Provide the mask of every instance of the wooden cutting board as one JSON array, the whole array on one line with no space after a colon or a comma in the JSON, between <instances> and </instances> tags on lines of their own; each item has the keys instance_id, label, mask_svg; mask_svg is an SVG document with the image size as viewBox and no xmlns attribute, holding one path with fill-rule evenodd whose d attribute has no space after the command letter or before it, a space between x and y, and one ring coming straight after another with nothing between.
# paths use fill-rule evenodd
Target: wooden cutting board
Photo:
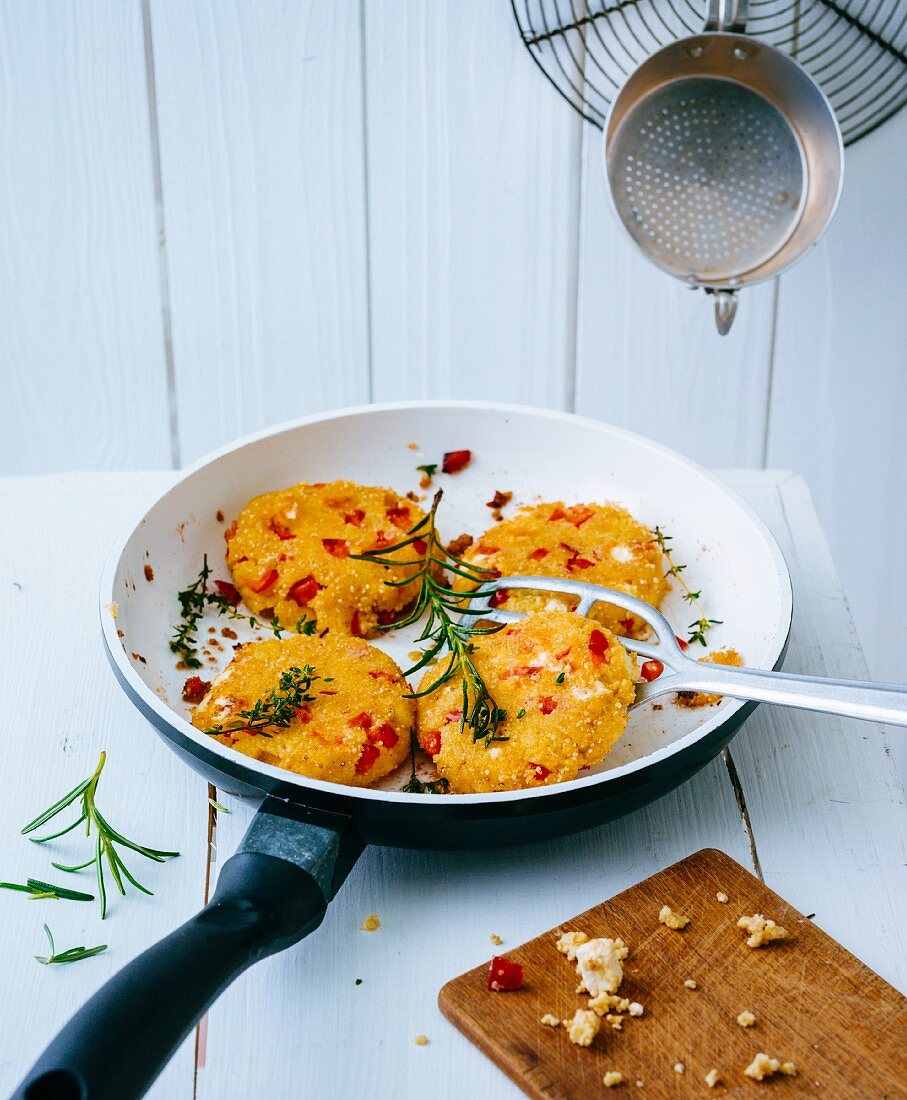
<instances>
[{"instance_id":1,"label":"wooden cutting board","mask_svg":"<svg viewBox=\"0 0 907 1100\"><path fill-rule=\"evenodd\" d=\"M487 962L445 984L438 999L442 1012L530 1096L546 1100L577 1100L591 1096L700 1097L820 1096L827 1100L907 1097L907 1002L903 996L723 852L704 849L560 926L560 930L621 938L630 949L619 994L644 1005L644 1016L625 1019L620 1033L605 1023L589 1049L571 1044L565 1029L542 1026L539 1019L547 1012L566 1020L589 999L575 991L578 980L574 965L556 950L557 928L519 947L498 949L524 966L525 986L516 992L492 993L487 990ZM787 928L793 938L755 949L745 946L746 932L735 927L738 916L761 913ZM742 1073L758 1051L796 1064L798 1077L775 1076L759 1084ZM685 931L672 931L657 921L665 904L692 919ZM623 1073L624 1085L608 1089L602 1076L611 1069ZM744 1029L735 1020L744 1009L755 1013L757 1025ZM717 1068L722 1083L712 1090L704 1083L707 1072ZM695 991L684 987L687 978L697 982ZM718 891L729 896L726 904L717 902ZM674 1071L676 1062L685 1065L683 1075Z\"/></svg>"}]
</instances>

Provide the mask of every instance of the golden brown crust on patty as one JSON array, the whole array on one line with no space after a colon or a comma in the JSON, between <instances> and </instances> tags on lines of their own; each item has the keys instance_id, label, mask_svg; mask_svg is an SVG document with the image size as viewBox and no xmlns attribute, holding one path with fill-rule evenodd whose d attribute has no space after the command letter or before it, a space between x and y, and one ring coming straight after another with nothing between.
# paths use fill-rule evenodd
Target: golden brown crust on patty
<instances>
[{"instance_id":1,"label":"golden brown crust on patty","mask_svg":"<svg viewBox=\"0 0 907 1100\"><path fill-rule=\"evenodd\" d=\"M317 629L365 636L394 619L418 593L418 584L392 588L384 582L401 579L415 571L413 566L384 568L349 556L398 543L425 514L415 503L389 489L339 481L325 484L301 484L253 498L226 532L227 561L244 602L256 615L271 608L284 626L291 629L300 617L317 618ZM402 561L416 561L425 550L416 544L393 556Z\"/></svg>"},{"instance_id":2,"label":"golden brown crust on patty","mask_svg":"<svg viewBox=\"0 0 907 1100\"><path fill-rule=\"evenodd\" d=\"M546 611L477 640L472 658L497 705L507 713L497 732L509 740L492 743L487 749L483 741L473 742L469 726L460 731L462 687L458 677L417 701L418 742L433 756L437 768L455 793L511 790L573 780L581 769L599 763L613 747L626 725L629 704L633 701L637 664L611 632L597 623L565 611ZM423 691L437 676L437 670L428 670L419 688Z\"/></svg>"},{"instance_id":3,"label":"golden brown crust on patty","mask_svg":"<svg viewBox=\"0 0 907 1100\"><path fill-rule=\"evenodd\" d=\"M238 731L216 736L219 741L252 758L317 779L358 786L368 785L395 769L408 756L410 731L414 722L414 701L403 697L409 688L392 658L361 639L337 634L323 638L300 636L250 643L242 648L215 681L192 717L193 725L203 730L226 725L232 729L239 721L233 717L278 689L281 672L313 665L317 677L308 693L314 698L298 709L288 728L267 728L267 734Z\"/></svg>"},{"instance_id":4,"label":"golden brown crust on patty","mask_svg":"<svg viewBox=\"0 0 907 1100\"><path fill-rule=\"evenodd\" d=\"M476 566L493 569L495 576L518 575L539 575L572 579L617 589L659 607L667 591L662 553L651 531L617 504L580 504L568 506L558 501L525 508L486 531L463 555L465 560ZM646 637L650 628L641 620L614 606L600 605L589 615L620 635L637 638ZM524 611L536 611L564 603L565 598L554 594L516 592L500 600L499 606ZM468 588L467 581L457 578L455 588Z\"/></svg>"}]
</instances>

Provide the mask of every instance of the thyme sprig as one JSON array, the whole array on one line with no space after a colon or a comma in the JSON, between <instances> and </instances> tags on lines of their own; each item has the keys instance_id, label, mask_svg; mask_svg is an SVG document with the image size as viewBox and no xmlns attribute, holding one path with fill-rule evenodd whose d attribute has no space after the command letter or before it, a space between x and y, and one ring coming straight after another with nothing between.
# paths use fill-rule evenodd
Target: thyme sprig
<instances>
[{"instance_id":1,"label":"thyme sprig","mask_svg":"<svg viewBox=\"0 0 907 1100\"><path fill-rule=\"evenodd\" d=\"M23 828L20 832L35 843L43 844L69 833L85 822L85 836L94 835L94 853L88 860L71 866L53 862L52 866L61 871L73 873L93 865L96 873L102 920L107 914L107 893L105 879L105 863L120 894L126 895L124 879L147 895L153 894L135 878L126 866L117 848L122 846L156 862L164 862L167 858L179 856L179 852L157 850L127 839L110 825L96 806L97 787L106 761L106 752L102 751L98 764L94 772ZM75 802L81 806L80 817L56 832L42 837L29 836Z\"/></svg>"},{"instance_id":2,"label":"thyme sprig","mask_svg":"<svg viewBox=\"0 0 907 1100\"><path fill-rule=\"evenodd\" d=\"M107 950L107 944L89 948L82 946L74 947L60 952L56 951L53 937L48 925L44 924L44 931L49 943L49 956L35 956L36 960L43 964L61 964L74 962L89 958Z\"/></svg>"},{"instance_id":3,"label":"thyme sprig","mask_svg":"<svg viewBox=\"0 0 907 1100\"><path fill-rule=\"evenodd\" d=\"M180 620L169 643L170 649L180 657L188 668L202 668L202 663L197 656L198 648L197 628L199 623L210 607L219 616L225 616L230 619L246 622L254 629L267 627L279 639L289 630L297 634L312 635L316 629L316 621L308 619L307 615L300 616L293 627L282 624L276 615L270 620L265 620L238 610L233 598L225 593L211 591L208 584L212 571L204 554L202 568L194 582L178 594L180 609Z\"/></svg>"},{"instance_id":4,"label":"thyme sprig","mask_svg":"<svg viewBox=\"0 0 907 1100\"><path fill-rule=\"evenodd\" d=\"M684 564L677 564L673 559L672 550L668 544L672 541L672 536L668 535L657 525L654 530L655 539L669 566L665 573L665 577L672 577L676 579L679 585L683 590L682 598L691 605L701 598L701 589L693 591L680 574L688 567ZM704 616L689 625L687 643L692 644L697 642L707 647L707 635L713 625L720 625L722 621L708 618Z\"/></svg>"},{"instance_id":5,"label":"thyme sprig","mask_svg":"<svg viewBox=\"0 0 907 1100\"><path fill-rule=\"evenodd\" d=\"M6 882L0 882L0 888L28 893L31 900L48 899L60 900L93 901L94 895L58 886L32 878L28 878L26 884L22 884Z\"/></svg>"},{"instance_id":6,"label":"thyme sprig","mask_svg":"<svg viewBox=\"0 0 907 1100\"><path fill-rule=\"evenodd\" d=\"M505 714L497 705L472 659L475 639L502 629L500 623L480 625L478 620L486 611L465 606L464 601L491 593L481 585L489 579L489 572L472 565L449 552L442 544L436 528L436 513L444 491L440 490L434 496L430 511L398 543L383 549L350 556L385 567L412 566L414 571L399 580L384 582L391 587L404 587L417 582L419 591L410 612L382 629L406 627L428 616L417 643L428 642L421 658L403 674L408 677L446 654L446 663L435 680L422 690L408 694L408 698L419 698L434 692L459 674L462 681L461 731L469 726L474 741L484 740L486 749L492 742L509 740L498 731ZM400 560L392 556L418 543L425 542L425 554L409 560ZM447 582L447 573L459 576L476 586L471 592L455 591ZM478 618L469 622L469 616Z\"/></svg>"},{"instance_id":7,"label":"thyme sprig","mask_svg":"<svg viewBox=\"0 0 907 1100\"><path fill-rule=\"evenodd\" d=\"M314 666L308 665L303 668L294 666L280 674L278 690L271 690L267 697L257 700L250 709L238 712L225 724L215 725L202 732L211 735L242 731L256 732L266 737L272 737L265 731L269 728L287 728L298 709L306 703L314 701L315 697L309 693L314 682L321 680L325 683L332 682L333 677L321 677L316 675Z\"/></svg>"}]
</instances>

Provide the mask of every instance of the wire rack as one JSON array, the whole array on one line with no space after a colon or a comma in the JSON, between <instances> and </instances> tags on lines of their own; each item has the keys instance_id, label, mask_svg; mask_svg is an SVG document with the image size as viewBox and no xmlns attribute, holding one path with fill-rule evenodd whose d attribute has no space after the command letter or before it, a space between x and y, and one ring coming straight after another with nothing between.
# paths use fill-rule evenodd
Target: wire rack
<instances>
[{"instance_id":1,"label":"wire rack","mask_svg":"<svg viewBox=\"0 0 907 1100\"><path fill-rule=\"evenodd\" d=\"M882 124L907 102L907 0L750 0L746 32L794 56L821 85L835 109L846 145L854 142ZM652 53L678 38L702 31L706 4L702 0L510 0L526 48L550 82L585 119L602 129L610 103L628 75Z\"/></svg>"}]
</instances>

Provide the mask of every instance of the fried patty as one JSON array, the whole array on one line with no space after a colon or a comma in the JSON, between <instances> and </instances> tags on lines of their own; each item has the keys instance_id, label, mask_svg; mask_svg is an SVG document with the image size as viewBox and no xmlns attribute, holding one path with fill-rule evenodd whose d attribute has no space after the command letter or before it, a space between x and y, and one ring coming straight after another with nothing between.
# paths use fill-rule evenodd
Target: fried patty
<instances>
[{"instance_id":1,"label":"fried patty","mask_svg":"<svg viewBox=\"0 0 907 1100\"><path fill-rule=\"evenodd\" d=\"M335 634L324 637L293 636L244 645L214 682L191 719L199 730L223 729L216 739L250 757L315 779L364 787L393 771L408 755L415 704L403 696L409 689L398 667L390 657L361 639ZM281 698L281 674L312 668L314 678L303 702L293 708L287 728L271 725L258 730L250 729L240 712L253 710L257 702L273 704L272 692Z\"/></svg>"},{"instance_id":2,"label":"fried patty","mask_svg":"<svg viewBox=\"0 0 907 1100\"><path fill-rule=\"evenodd\" d=\"M256 614L274 614L283 626L292 629L302 617L315 621L318 629L364 636L393 621L418 592L418 583L392 587L384 582L402 580L416 571L413 565L385 567L353 559L352 555L385 548L399 542L426 515L415 503L387 488L362 486L345 480L329 483L301 484L259 496L250 501L227 531L227 562L244 603ZM427 549L421 541L391 555L396 561L418 561Z\"/></svg>"},{"instance_id":3,"label":"fried patty","mask_svg":"<svg viewBox=\"0 0 907 1100\"><path fill-rule=\"evenodd\" d=\"M657 608L667 592L662 552L651 530L617 504L579 504L568 506L558 501L525 508L486 531L462 556L468 563L489 570L491 576L538 575L572 579L613 588L638 598ZM621 636L644 639L650 630L643 620L615 606L600 604L589 615ZM504 592L496 601L498 606L528 612L576 604L571 598L552 593L531 593L527 591ZM468 580L458 576L454 587L462 590L470 587Z\"/></svg>"},{"instance_id":4,"label":"fried patty","mask_svg":"<svg viewBox=\"0 0 907 1100\"><path fill-rule=\"evenodd\" d=\"M476 640L472 658L496 705L506 713L497 733L508 740L497 742L474 741L469 725L461 729L462 681L458 676L417 701L418 743L429 753L453 792L464 793L513 790L575 779L580 770L601 762L622 734L635 693L636 663L610 630L600 624L567 611L545 611ZM421 692L438 676L437 670L428 670L419 687Z\"/></svg>"}]
</instances>

